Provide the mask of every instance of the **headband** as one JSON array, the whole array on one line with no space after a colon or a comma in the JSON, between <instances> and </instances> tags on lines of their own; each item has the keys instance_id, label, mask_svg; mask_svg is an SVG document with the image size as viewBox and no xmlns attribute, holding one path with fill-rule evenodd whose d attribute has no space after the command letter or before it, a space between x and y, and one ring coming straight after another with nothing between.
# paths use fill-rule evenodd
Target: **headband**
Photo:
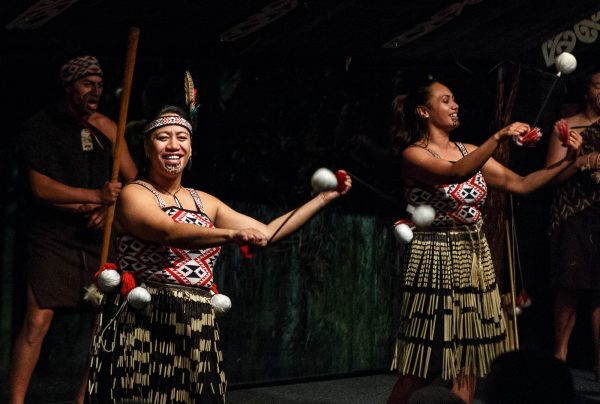
<instances>
[{"instance_id":1,"label":"headband","mask_svg":"<svg viewBox=\"0 0 600 404\"><path fill-rule=\"evenodd\" d=\"M96 57L92 56L81 56L70 60L61 67L59 75L60 82L65 86L84 77L94 75L103 76L102 70Z\"/></svg>"},{"instance_id":2,"label":"headband","mask_svg":"<svg viewBox=\"0 0 600 404\"><path fill-rule=\"evenodd\" d=\"M186 128L189 132L191 136L192 132L192 126L190 122L180 116L163 116L151 121L145 126L144 131L145 135L160 127L171 125L177 125Z\"/></svg>"}]
</instances>

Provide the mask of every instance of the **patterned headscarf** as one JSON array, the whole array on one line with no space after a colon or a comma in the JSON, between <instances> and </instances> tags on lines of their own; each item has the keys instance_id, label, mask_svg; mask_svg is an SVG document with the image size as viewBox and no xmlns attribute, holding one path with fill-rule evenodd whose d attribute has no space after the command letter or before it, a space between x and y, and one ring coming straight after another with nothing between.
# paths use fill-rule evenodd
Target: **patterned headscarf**
<instances>
[{"instance_id":1,"label":"patterned headscarf","mask_svg":"<svg viewBox=\"0 0 600 404\"><path fill-rule=\"evenodd\" d=\"M172 115L166 115L158 118L147 123L144 129L144 134L146 135L158 128L165 126L171 125L175 125L180 126L186 128L189 132L191 136L192 132L192 127L191 123L184 118L180 116Z\"/></svg>"},{"instance_id":2,"label":"patterned headscarf","mask_svg":"<svg viewBox=\"0 0 600 404\"><path fill-rule=\"evenodd\" d=\"M93 75L103 76L102 70L96 57L92 56L81 56L70 60L63 65L60 70L60 82L65 86L81 78Z\"/></svg>"}]
</instances>

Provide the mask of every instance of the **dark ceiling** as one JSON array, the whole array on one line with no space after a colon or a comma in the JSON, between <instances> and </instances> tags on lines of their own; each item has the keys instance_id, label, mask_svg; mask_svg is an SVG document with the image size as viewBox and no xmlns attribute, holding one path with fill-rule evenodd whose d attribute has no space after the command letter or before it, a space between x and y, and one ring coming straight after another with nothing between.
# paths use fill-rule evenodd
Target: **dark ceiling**
<instances>
[{"instance_id":1,"label":"dark ceiling","mask_svg":"<svg viewBox=\"0 0 600 404\"><path fill-rule=\"evenodd\" d=\"M70 47L83 47L93 50L105 59L122 57L129 26L138 26L141 32L138 56L144 60L172 59L193 62L208 58L240 58L248 60L265 60L272 63L288 60L309 62L315 58L344 57L366 58L403 64L434 63L454 63L489 66L505 60L524 62L546 68L541 49L543 43L565 30L572 30L574 24L600 11L599 0L556 1L552 0L461 0L447 1L417 0L405 1L359 0L336 1L326 0L222 0L218 1L180 0L162 1L114 0L4 0L0 6L2 18L2 53L5 57L22 58L42 58ZM73 4L35 29L20 29L17 20L21 13L43 2L56 6ZM594 42L577 44L575 51L579 59L596 57L599 45ZM598 23L591 23L588 37L597 35ZM405 40L395 47L391 41L399 36ZM39 13L30 22L41 18ZM243 29L230 31L237 26Z\"/></svg>"}]
</instances>

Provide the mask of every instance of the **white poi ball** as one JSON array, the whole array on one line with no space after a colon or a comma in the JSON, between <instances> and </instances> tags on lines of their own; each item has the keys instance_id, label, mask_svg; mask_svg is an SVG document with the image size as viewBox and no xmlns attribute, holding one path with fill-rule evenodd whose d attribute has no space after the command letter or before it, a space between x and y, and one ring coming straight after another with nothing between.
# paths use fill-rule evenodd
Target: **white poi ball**
<instances>
[{"instance_id":1,"label":"white poi ball","mask_svg":"<svg viewBox=\"0 0 600 404\"><path fill-rule=\"evenodd\" d=\"M574 55L568 52L563 52L555 58L555 66L558 72L564 74L569 74L576 70L577 65L577 61Z\"/></svg>"},{"instance_id":2,"label":"white poi ball","mask_svg":"<svg viewBox=\"0 0 600 404\"><path fill-rule=\"evenodd\" d=\"M401 223L394 226L394 235L398 242L402 244L407 244L411 242L413 238L413 234L412 230L408 225L404 223Z\"/></svg>"},{"instance_id":3,"label":"white poi ball","mask_svg":"<svg viewBox=\"0 0 600 404\"><path fill-rule=\"evenodd\" d=\"M111 292L116 289L119 285L121 281L121 277L117 270L108 269L102 271L98 277L97 280L98 287L105 292Z\"/></svg>"},{"instance_id":4,"label":"white poi ball","mask_svg":"<svg viewBox=\"0 0 600 404\"><path fill-rule=\"evenodd\" d=\"M232 304L230 299L228 296L221 294L216 294L211 297L210 303L214 310L219 314L223 314L230 310Z\"/></svg>"},{"instance_id":5,"label":"white poi ball","mask_svg":"<svg viewBox=\"0 0 600 404\"><path fill-rule=\"evenodd\" d=\"M127 296L127 300L130 305L134 308L139 310L144 308L151 300L151 296L147 290L143 287L136 287L130 291Z\"/></svg>"},{"instance_id":6,"label":"white poi ball","mask_svg":"<svg viewBox=\"0 0 600 404\"><path fill-rule=\"evenodd\" d=\"M337 188L338 182L336 177L334 173L330 170L326 168L320 168L316 170L311 179L311 183L312 187L315 192L320 192L328 190L332 190Z\"/></svg>"},{"instance_id":7,"label":"white poi ball","mask_svg":"<svg viewBox=\"0 0 600 404\"><path fill-rule=\"evenodd\" d=\"M415 208L411 205L408 205L406 211L411 214L412 218L412 222L418 227L426 227L430 226L433 222L435 218L435 210L429 205L420 205Z\"/></svg>"},{"instance_id":8,"label":"white poi ball","mask_svg":"<svg viewBox=\"0 0 600 404\"><path fill-rule=\"evenodd\" d=\"M531 306L532 304L532 300L530 298L526 298L528 299L525 299L521 305L522 308L527 308Z\"/></svg>"}]
</instances>

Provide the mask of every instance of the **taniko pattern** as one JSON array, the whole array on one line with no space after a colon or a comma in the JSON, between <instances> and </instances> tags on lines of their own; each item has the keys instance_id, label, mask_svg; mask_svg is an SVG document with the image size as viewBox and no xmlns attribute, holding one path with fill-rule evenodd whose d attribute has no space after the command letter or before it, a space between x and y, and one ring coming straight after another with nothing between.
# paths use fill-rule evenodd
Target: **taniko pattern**
<instances>
[{"instance_id":1,"label":"taniko pattern","mask_svg":"<svg viewBox=\"0 0 600 404\"><path fill-rule=\"evenodd\" d=\"M464 182L456 184L446 184L426 186L408 187L405 188L405 196L408 203L415 206L426 204L431 205L437 213L432 226L447 226L469 224L477 223L481 216L481 208L485 201L487 194L487 186L483 176L479 170L474 176ZM464 157L468 152L462 143L457 142L456 144ZM432 153L438 158L436 154Z\"/></svg>"},{"instance_id":2,"label":"taniko pattern","mask_svg":"<svg viewBox=\"0 0 600 404\"><path fill-rule=\"evenodd\" d=\"M117 237L117 246L119 257L118 263L121 270L132 272L138 281L148 280L165 283L170 283L198 287L213 288L213 270L218 258L221 248L213 247L204 249L188 250L180 249L142 240L130 234L125 234ZM166 207L161 197L144 183L136 182L148 189L156 195L163 211L178 223L187 223L210 228L214 228L213 223L203 211L194 212L172 206ZM196 191L188 189L196 201L199 209L201 209L201 203Z\"/></svg>"}]
</instances>

